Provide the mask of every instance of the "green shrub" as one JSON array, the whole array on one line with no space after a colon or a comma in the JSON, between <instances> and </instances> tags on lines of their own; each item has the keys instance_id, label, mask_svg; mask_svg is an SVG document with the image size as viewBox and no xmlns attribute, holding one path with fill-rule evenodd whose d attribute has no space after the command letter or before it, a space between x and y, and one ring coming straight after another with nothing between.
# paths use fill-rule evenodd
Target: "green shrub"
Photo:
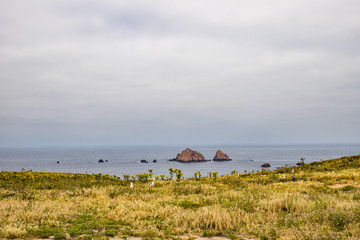
<instances>
[{"instance_id":1,"label":"green shrub","mask_svg":"<svg viewBox=\"0 0 360 240\"><path fill-rule=\"evenodd\" d=\"M347 214L343 212L331 210L328 216L328 221L329 219L330 223L335 229L340 231L345 229L345 227L350 221L350 216Z\"/></svg>"},{"instance_id":2,"label":"green shrub","mask_svg":"<svg viewBox=\"0 0 360 240\"><path fill-rule=\"evenodd\" d=\"M356 188L350 185L346 185L348 186L345 186L341 188L340 189L340 190L345 191L350 191Z\"/></svg>"},{"instance_id":3,"label":"green shrub","mask_svg":"<svg viewBox=\"0 0 360 240\"><path fill-rule=\"evenodd\" d=\"M202 172L198 171L194 173L195 180L198 181L199 181L201 177L201 173Z\"/></svg>"},{"instance_id":4,"label":"green shrub","mask_svg":"<svg viewBox=\"0 0 360 240\"><path fill-rule=\"evenodd\" d=\"M55 227L53 227L42 226L35 230L30 230L29 232L31 236L35 236L41 238L48 238L51 236L52 236L56 239L65 239L65 235L63 230Z\"/></svg>"},{"instance_id":5,"label":"green shrub","mask_svg":"<svg viewBox=\"0 0 360 240\"><path fill-rule=\"evenodd\" d=\"M183 176L183 175L182 171L178 169L174 169L173 171L176 175L177 181L180 181L182 176Z\"/></svg>"},{"instance_id":6,"label":"green shrub","mask_svg":"<svg viewBox=\"0 0 360 240\"><path fill-rule=\"evenodd\" d=\"M179 202L177 205L185 209L196 209L200 207L200 204L198 203L193 202L189 200L186 200Z\"/></svg>"},{"instance_id":7,"label":"green shrub","mask_svg":"<svg viewBox=\"0 0 360 240\"><path fill-rule=\"evenodd\" d=\"M129 181L130 175L124 174L123 177L125 181Z\"/></svg>"}]
</instances>

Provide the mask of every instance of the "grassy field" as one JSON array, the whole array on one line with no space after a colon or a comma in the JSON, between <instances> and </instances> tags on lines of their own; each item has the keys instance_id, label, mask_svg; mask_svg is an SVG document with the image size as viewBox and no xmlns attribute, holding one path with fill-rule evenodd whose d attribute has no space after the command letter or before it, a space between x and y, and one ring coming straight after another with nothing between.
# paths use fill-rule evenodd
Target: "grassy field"
<instances>
[{"instance_id":1,"label":"grassy field","mask_svg":"<svg viewBox=\"0 0 360 240\"><path fill-rule=\"evenodd\" d=\"M156 177L154 186L149 188L151 172L132 177L125 176L126 180L113 176L101 175L29 172L0 172L0 238L44 238L67 239L72 238L83 239L139 236L145 239L177 239L180 235L192 240L194 235L208 237L215 236L224 236L231 239L360 239L360 155L294 167L284 168L273 171L262 171L258 173L239 174L235 172L225 176L208 175L204 173L193 178L183 179L180 172L175 171L173 180L163 176ZM135 187L130 188L130 181Z\"/></svg>"}]
</instances>

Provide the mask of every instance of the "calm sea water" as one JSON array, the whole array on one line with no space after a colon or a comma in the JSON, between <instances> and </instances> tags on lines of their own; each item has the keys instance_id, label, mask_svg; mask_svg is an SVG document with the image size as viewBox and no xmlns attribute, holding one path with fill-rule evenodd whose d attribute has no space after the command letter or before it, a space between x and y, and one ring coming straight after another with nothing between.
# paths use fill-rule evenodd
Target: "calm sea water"
<instances>
[{"instance_id":1,"label":"calm sea water","mask_svg":"<svg viewBox=\"0 0 360 240\"><path fill-rule=\"evenodd\" d=\"M240 172L261 170L261 164L265 162L269 162L271 166L270 171L278 167L295 165L301 157L304 157L306 163L336 158L340 157L360 154L360 145L317 145L315 146L223 146L219 147L207 146L192 147L192 149L199 151L208 159L212 159L219 148L229 155L233 160L228 162L214 162L214 161L195 163L180 163L167 160L175 157L177 153L181 152L186 147L99 147L77 148L54 148L10 149L0 149L0 171L21 171L21 169L46 172L89 173L100 173L114 175L122 177L125 173L131 175L148 172L148 169L153 169L154 174L158 175L162 174L169 175L168 168L176 168L181 169L185 177L191 177L195 171L201 171L203 176L210 172L218 171L220 175L228 174L233 170ZM150 163L140 163L140 159L146 159ZM103 163L98 163L99 159L109 160ZM155 158L157 159L157 163L151 162Z\"/></svg>"}]
</instances>

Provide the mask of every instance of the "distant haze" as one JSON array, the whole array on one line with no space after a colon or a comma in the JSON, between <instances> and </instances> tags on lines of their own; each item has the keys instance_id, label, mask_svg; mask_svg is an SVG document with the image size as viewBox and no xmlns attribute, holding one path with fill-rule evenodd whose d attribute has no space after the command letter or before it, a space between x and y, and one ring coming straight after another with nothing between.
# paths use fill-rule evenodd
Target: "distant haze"
<instances>
[{"instance_id":1,"label":"distant haze","mask_svg":"<svg viewBox=\"0 0 360 240\"><path fill-rule=\"evenodd\" d=\"M28 0L0 0L0 147L104 145L209 144L275 144L360 143L360 0L301 0L285 1L249 0L217 1L209 0L187 1L132 1Z\"/></svg>"}]
</instances>

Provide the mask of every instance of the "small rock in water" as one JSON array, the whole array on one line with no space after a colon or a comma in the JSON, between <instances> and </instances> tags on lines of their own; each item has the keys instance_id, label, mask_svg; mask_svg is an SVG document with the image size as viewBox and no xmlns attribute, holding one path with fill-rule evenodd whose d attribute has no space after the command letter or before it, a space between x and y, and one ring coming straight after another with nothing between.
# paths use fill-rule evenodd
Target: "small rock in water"
<instances>
[{"instance_id":1,"label":"small rock in water","mask_svg":"<svg viewBox=\"0 0 360 240\"><path fill-rule=\"evenodd\" d=\"M148 161L144 159L143 159L139 162L144 163L148 163Z\"/></svg>"},{"instance_id":2,"label":"small rock in water","mask_svg":"<svg viewBox=\"0 0 360 240\"><path fill-rule=\"evenodd\" d=\"M59 161L57 161L57 164L59 164Z\"/></svg>"},{"instance_id":3,"label":"small rock in water","mask_svg":"<svg viewBox=\"0 0 360 240\"><path fill-rule=\"evenodd\" d=\"M98 162L99 163L104 163L104 160L103 159L99 159Z\"/></svg>"},{"instance_id":4,"label":"small rock in water","mask_svg":"<svg viewBox=\"0 0 360 240\"><path fill-rule=\"evenodd\" d=\"M153 159L153 162L156 163L158 161L155 159Z\"/></svg>"},{"instance_id":5,"label":"small rock in water","mask_svg":"<svg viewBox=\"0 0 360 240\"><path fill-rule=\"evenodd\" d=\"M263 168L267 168L272 166L270 164L266 162L267 163L262 164L261 167Z\"/></svg>"}]
</instances>

